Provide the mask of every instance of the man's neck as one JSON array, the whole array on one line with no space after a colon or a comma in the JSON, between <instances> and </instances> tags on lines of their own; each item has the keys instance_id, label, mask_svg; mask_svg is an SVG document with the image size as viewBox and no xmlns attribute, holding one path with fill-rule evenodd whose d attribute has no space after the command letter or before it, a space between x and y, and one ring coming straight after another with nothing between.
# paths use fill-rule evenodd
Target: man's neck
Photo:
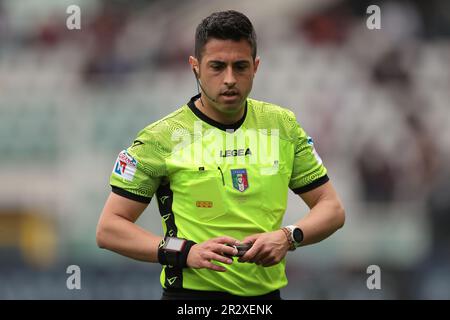
<instances>
[{"instance_id":1,"label":"man's neck","mask_svg":"<svg viewBox=\"0 0 450 320\"><path fill-rule=\"evenodd\" d=\"M245 101L239 110L235 113L223 113L217 110L209 104L209 100L204 97L200 96L194 103L197 108L204 114L208 117L219 123L227 125L233 124L239 121L244 116L245 112Z\"/></svg>"}]
</instances>

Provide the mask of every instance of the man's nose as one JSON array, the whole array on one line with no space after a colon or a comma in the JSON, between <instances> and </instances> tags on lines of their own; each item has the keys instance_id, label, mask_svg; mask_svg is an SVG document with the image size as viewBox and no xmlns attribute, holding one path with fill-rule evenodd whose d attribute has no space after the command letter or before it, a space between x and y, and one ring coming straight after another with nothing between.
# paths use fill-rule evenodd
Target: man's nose
<instances>
[{"instance_id":1,"label":"man's nose","mask_svg":"<svg viewBox=\"0 0 450 320\"><path fill-rule=\"evenodd\" d=\"M225 73L224 84L229 87L233 87L236 83L236 79L234 75L233 68L230 66L226 68Z\"/></svg>"}]
</instances>

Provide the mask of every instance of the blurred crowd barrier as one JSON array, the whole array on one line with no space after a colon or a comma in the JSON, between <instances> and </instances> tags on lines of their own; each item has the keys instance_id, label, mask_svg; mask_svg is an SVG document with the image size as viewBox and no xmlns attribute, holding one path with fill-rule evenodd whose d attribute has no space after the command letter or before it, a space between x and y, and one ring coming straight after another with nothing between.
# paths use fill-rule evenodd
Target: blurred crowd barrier
<instances>
[{"instance_id":1,"label":"blurred crowd barrier","mask_svg":"<svg viewBox=\"0 0 450 320\"><path fill-rule=\"evenodd\" d=\"M256 29L261 60L251 97L276 103L292 110L315 144L344 203L347 214L346 225L329 239L289 255L287 272L290 281L282 296L288 299L411 299L450 298L450 199L450 124L450 9L447 1L378 1L381 11L381 29L369 30L366 25L368 1L262 1L257 7L250 1L142 1L62 1L0 0L0 201L0 298L44 299L63 298L158 299L160 294L158 266L136 262L96 248L95 228L105 200L109 193L109 177L116 155L131 143L139 130L186 103L198 90L187 60L193 52L195 28L202 18L214 11L236 9L248 15ZM160 235L162 230L156 204L152 203L137 223ZM296 195L290 194L285 222L290 223L308 212ZM81 290L67 290L67 265L80 265L84 284ZM73 3L81 8L81 30L68 30L66 7ZM382 276L382 289L370 291L366 285L369 265L379 265Z\"/></svg>"}]
</instances>

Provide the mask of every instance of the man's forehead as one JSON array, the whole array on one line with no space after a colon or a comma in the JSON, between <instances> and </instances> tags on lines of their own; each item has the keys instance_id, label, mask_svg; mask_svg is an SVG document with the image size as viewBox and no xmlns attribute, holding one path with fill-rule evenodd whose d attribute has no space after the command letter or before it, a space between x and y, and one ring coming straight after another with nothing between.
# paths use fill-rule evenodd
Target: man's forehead
<instances>
[{"instance_id":1,"label":"man's forehead","mask_svg":"<svg viewBox=\"0 0 450 320\"><path fill-rule=\"evenodd\" d=\"M206 63L213 61L233 62L240 61L252 61L252 50L250 45L247 40L241 39L240 41L213 39L208 40L208 41L203 49L202 55Z\"/></svg>"}]
</instances>

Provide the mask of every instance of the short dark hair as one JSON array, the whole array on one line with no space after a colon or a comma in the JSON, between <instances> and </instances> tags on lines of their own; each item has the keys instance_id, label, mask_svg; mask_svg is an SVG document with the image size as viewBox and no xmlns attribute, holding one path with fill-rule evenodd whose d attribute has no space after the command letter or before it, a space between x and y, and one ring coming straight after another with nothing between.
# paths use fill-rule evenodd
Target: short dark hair
<instances>
[{"instance_id":1,"label":"short dark hair","mask_svg":"<svg viewBox=\"0 0 450 320\"><path fill-rule=\"evenodd\" d=\"M223 40L230 40L239 41L243 39L247 40L251 47L253 60L255 60L257 51L256 34L252 24L248 17L241 13L233 10L227 10L229 11L216 12L207 17L197 26L195 40L195 55L200 61L203 48L211 37L212 38Z\"/></svg>"}]
</instances>

